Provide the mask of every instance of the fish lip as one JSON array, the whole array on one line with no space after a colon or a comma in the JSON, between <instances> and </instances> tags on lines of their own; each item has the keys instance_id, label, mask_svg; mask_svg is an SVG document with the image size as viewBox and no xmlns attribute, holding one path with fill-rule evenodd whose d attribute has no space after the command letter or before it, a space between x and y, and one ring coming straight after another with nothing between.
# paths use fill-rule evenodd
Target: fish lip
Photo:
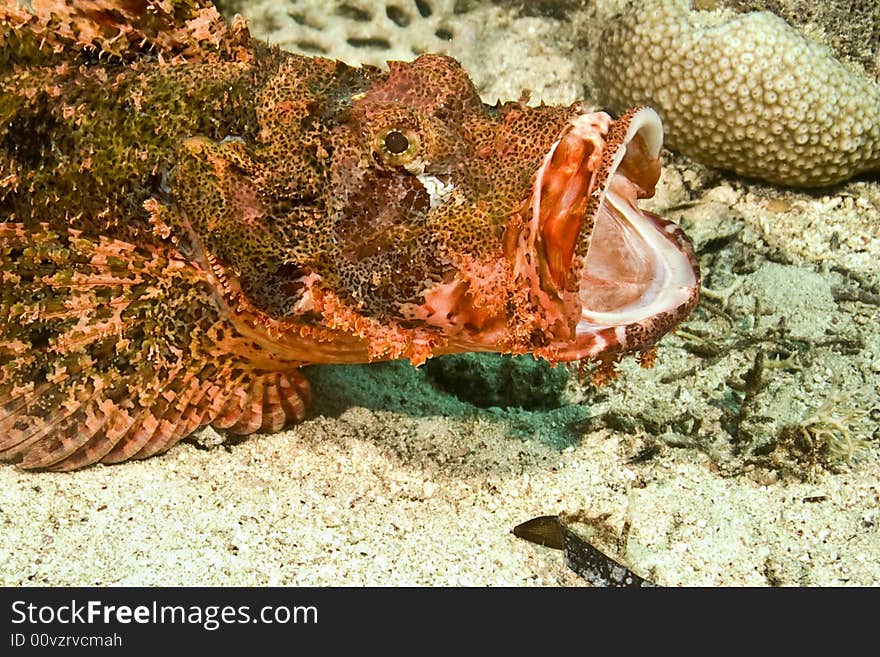
<instances>
[{"instance_id":1,"label":"fish lip","mask_svg":"<svg viewBox=\"0 0 880 657\"><path fill-rule=\"evenodd\" d=\"M571 266L577 244L585 222L598 206L600 195L604 193L604 182L600 180L606 150L605 137L613 122L610 116L603 112L590 113L586 112L573 117L547 152L535 176L530 204L532 229L535 237L533 246L541 285L546 291L560 295L570 282Z\"/></svg>"},{"instance_id":2,"label":"fish lip","mask_svg":"<svg viewBox=\"0 0 880 657\"><path fill-rule=\"evenodd\" d=\"M538 213L537 267L542 289L558 302L556 312L568 319L568 334L560 334L538 353L553 361L590 359L616 352L646 350L690 313L697 301L700 282L699 268L690 241L677 225L638 207L638 199L652 196L658 178L663 134L659 116L650 108L637 108L608 123L589 113L573 119L574 129L564 132L548 154L536 178L532 213ZM577 231L565 231L545 222L547 213L541 216L542 194L538 184L552 167L553 156L560 143L577 138L597 144L591 157L583 160L584 170L573 173L589 183L583 215L573 218L579 222ZM552 219L577 205L577 199L568 198ZM553 248L568 250L553 266Z\"/></svg>"}]
</instances>

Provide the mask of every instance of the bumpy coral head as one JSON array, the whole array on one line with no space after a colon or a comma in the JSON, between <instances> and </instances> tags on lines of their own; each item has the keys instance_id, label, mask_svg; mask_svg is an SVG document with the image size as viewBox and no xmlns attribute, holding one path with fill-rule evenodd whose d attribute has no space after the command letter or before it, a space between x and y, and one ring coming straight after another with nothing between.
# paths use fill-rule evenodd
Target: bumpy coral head
<instances>
[{"instance_id":1,"label":"bumpy coral head","mask_svg":"<svg viewBox=\"0 0 880 657\"><path fill-rule=\"evenodd\" d=\"M696 300L699 276L690 243L675 225L638 208L637 200L651 195L659 176L662 129L657 114L648 108L631 112L614 122L607 114L586 112L583 107L528 107L519 102L486 107L454 59L425 55L411 64L391 63L389 75L357 96L336 130L332 146L331 201L337 257L325 266L323 279L358 314L419 332L429 349L403 353L417 362L427 356L460 351L532 352L553 360L573 360L648 348L690 311Z\"/></svg>"}]
</instances>

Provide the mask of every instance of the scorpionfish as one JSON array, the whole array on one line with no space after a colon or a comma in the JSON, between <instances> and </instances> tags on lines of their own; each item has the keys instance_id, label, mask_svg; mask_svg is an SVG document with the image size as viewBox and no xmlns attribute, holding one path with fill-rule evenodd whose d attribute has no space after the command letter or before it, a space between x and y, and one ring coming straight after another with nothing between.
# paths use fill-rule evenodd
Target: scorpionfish
<instances>
[{"instance_id":1,"label":"scorpionfish","mask_svg":"<svg viewBox=\"0 0 880 657\"><path fill-rule=\"evenodd\" d=\"M252 38L242 17L226 22L208 0L1 0L0 13L0 457L28 468L64 470L158 454L206 424L238 434L273 431L304 417L310 391L300 368L314 363L355 363L404 358L417 365L434 356L471 350L533 355L552 361L613 361L628 352L651 354L655 343L690 313L697 301L700 276L691 244L678 226L638 207L638 200L652 195L660 173L662 126L654 110L639 107L615 119L582 105L530 107L523 101L485 105L459 63L445 56L423 55L409 63L389 61L388 70L289 53Z\"/></svg>"}]
</instances>

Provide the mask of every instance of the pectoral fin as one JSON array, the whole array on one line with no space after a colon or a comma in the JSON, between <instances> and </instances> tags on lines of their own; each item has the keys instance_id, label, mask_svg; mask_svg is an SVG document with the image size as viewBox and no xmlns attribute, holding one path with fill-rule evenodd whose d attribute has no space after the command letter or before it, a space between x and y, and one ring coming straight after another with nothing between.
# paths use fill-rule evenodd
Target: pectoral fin
<instances>
[{"instance_id":1,"label":"pectoral fin","mask_svg":"<svg viewBox=\"0 0 880 657\"><path fill-rule=\"evenodd\" d=\"M292 364L286 369L258 369L236 354L234 332L215 301L209 278L174 251L160 246L138 246L118 240L86 238L76 231L9 223L0 226L0 459L19 461L22 467L68 470L96 462L113 463L132 458L144 458L163 451L207 423L238 433L277 430L286 423L302 419L308 397L308 384Z\"/></svg>"}]
</instances>

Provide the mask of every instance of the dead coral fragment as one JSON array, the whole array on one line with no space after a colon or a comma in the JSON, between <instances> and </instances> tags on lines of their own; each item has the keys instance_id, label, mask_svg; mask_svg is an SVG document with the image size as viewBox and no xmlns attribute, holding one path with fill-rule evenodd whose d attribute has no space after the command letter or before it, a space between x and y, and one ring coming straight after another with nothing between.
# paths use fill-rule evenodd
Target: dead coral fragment
<instances>
[{"instance_id":1,"label":"dead coral fragment","mask_svg":"<svg viewBox=\"0 0 880 657\"><path fill-rule=\"evenodd\" d=\"M595 69L601 100L616 110L643 104L655 107L663 118L668 146L711 166L784 185L817 186L839 182L860 173L880 171L880 88L865 76L859 76L835 59L827 48L809 40L777 16L766 12L753 12L727 20L714 13L690 11L690 3L684 0L650 0L632 4L604 30Z\"/></svg>"}]
</instances>

